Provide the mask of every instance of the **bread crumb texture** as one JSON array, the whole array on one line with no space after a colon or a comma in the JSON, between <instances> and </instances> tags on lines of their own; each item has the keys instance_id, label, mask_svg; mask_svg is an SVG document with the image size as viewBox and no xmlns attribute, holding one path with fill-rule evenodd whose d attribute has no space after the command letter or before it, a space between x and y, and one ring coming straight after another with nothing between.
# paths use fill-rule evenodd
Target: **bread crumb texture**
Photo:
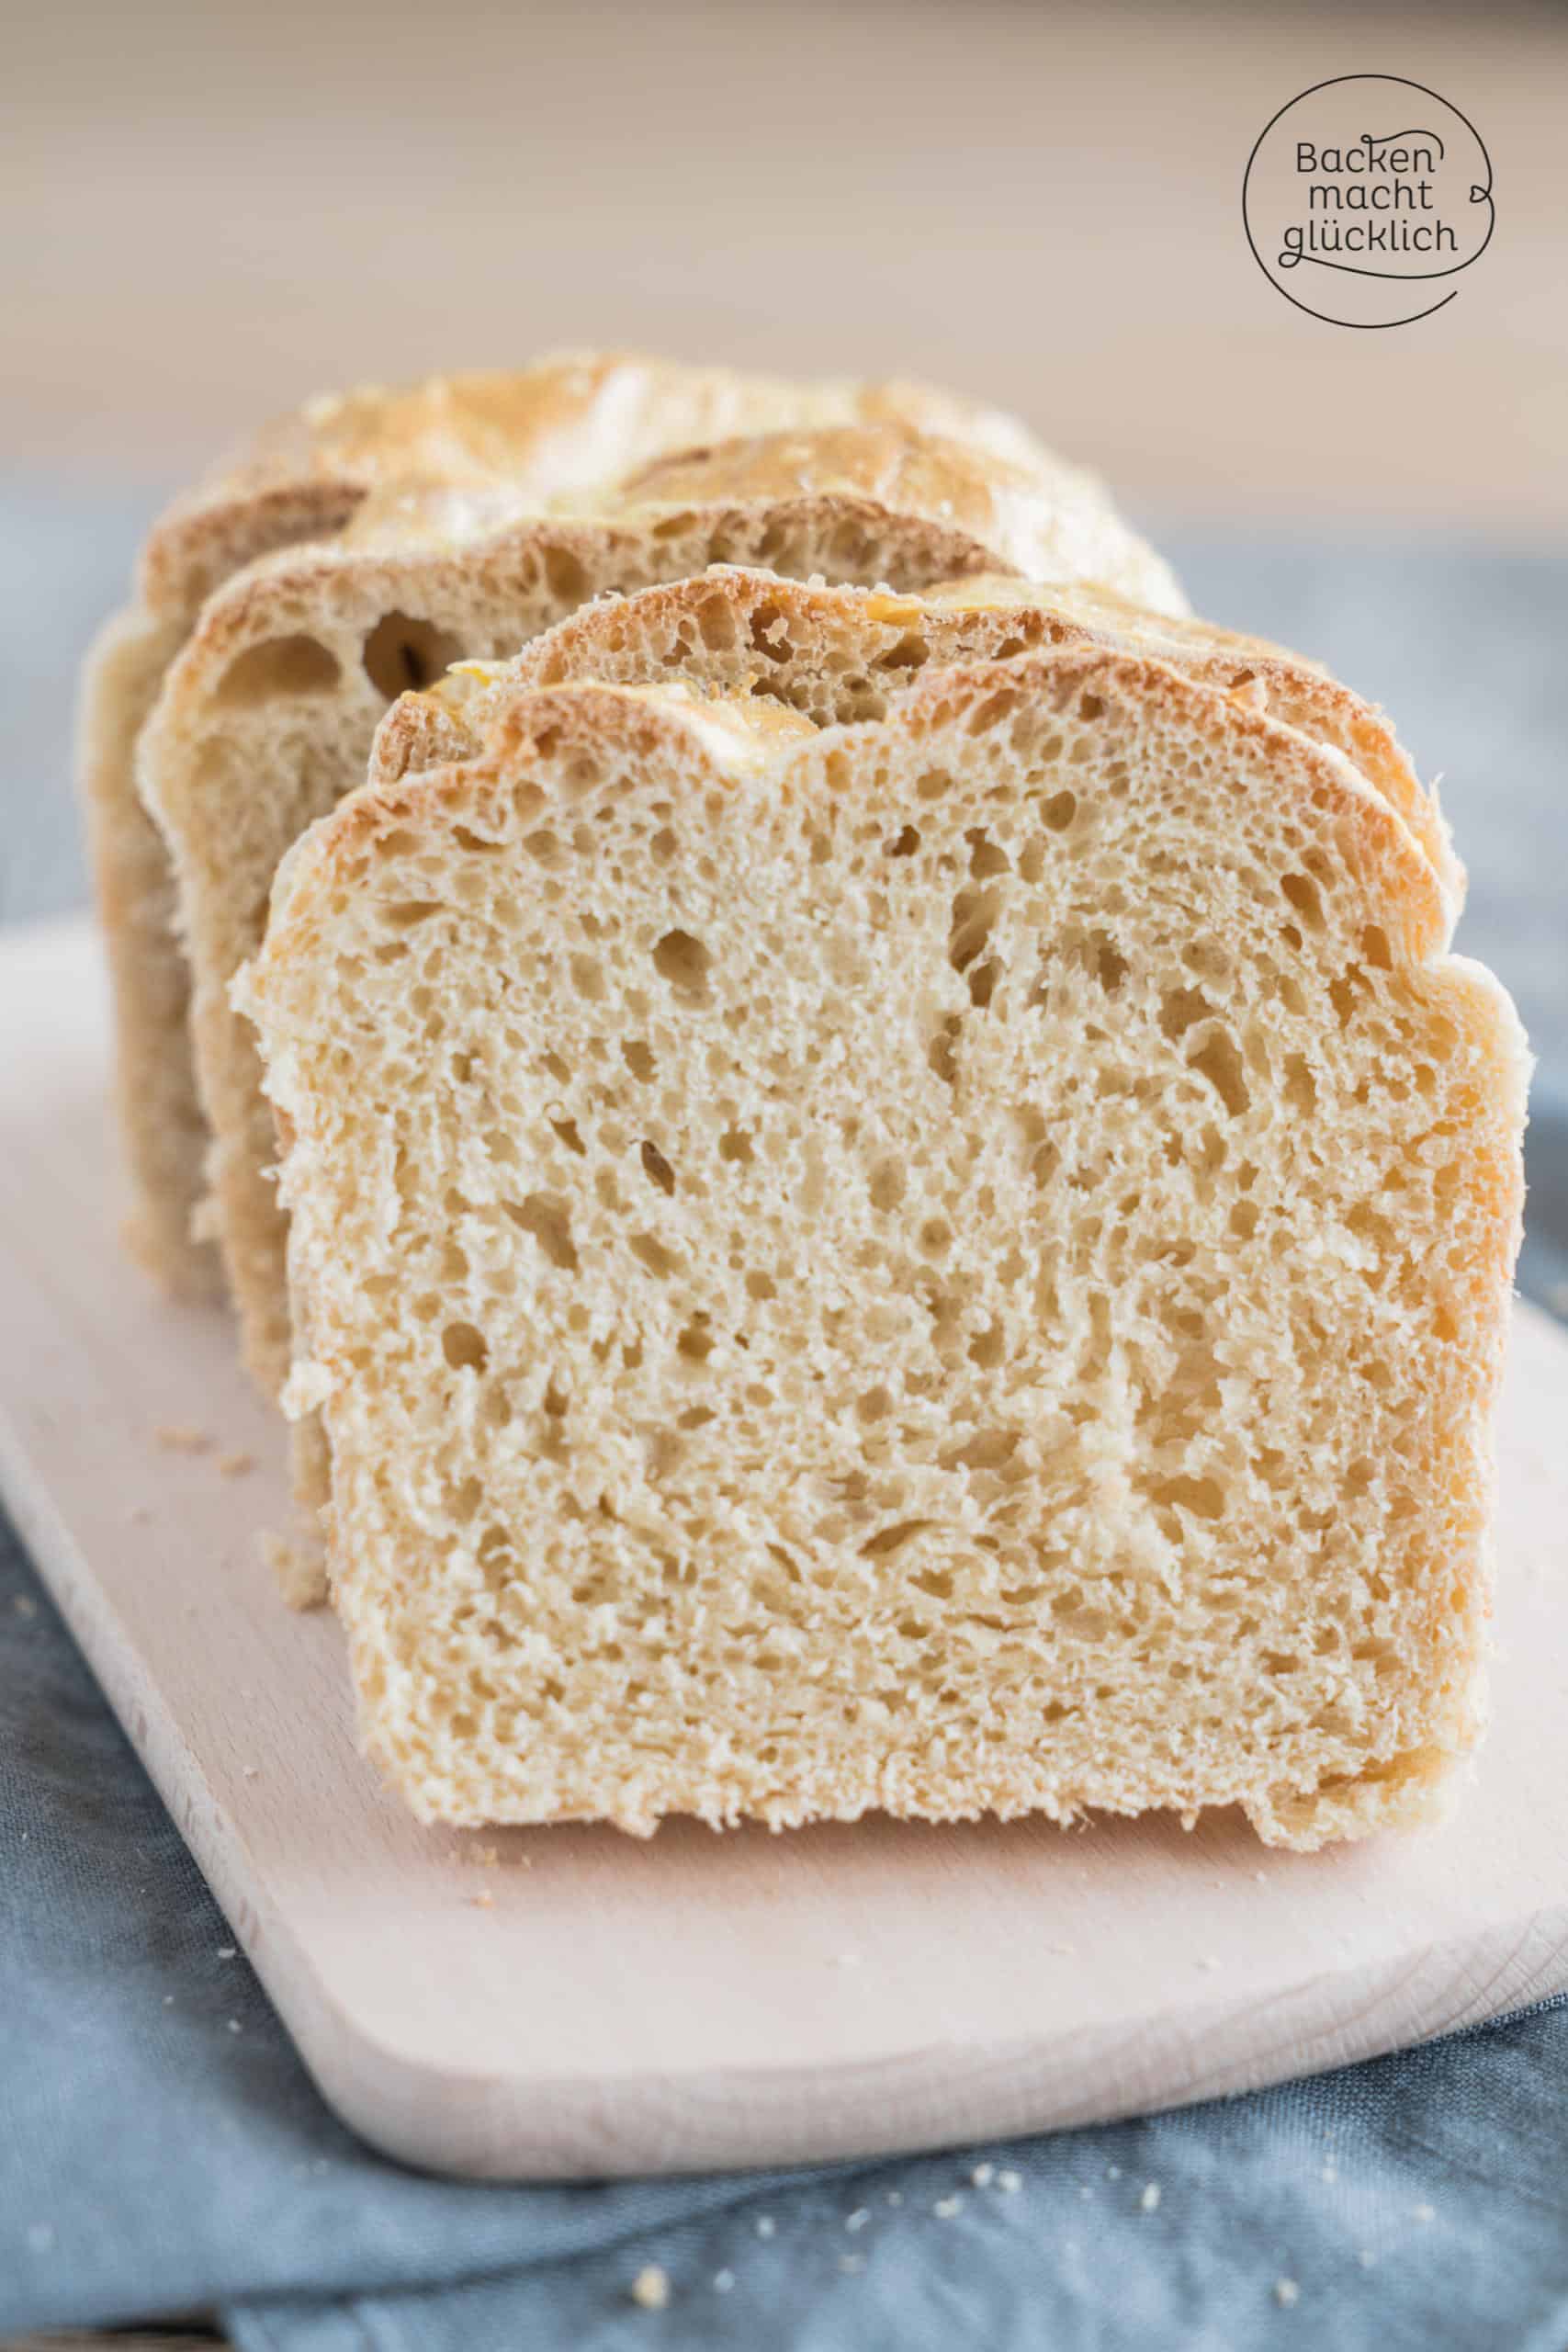
<instances>
[{"instance_id":1,"label":"bread crumb texture","mask_svg":"<svg viewBox=\"0 0 1568 2352\"><path fill-rule=\"evenodd\" d=\"M1420 1816L1475 1736L1488 1576L1489 1430L1518 1222L1524 1053L1510 1004L1488 974L1445 953L1453 904L1438 864L1389 792L1343 749L1168 659L1081 641L934 667L922 661L861 718L739 694L580 682L487 690L472 741L448 764L370 784L303 839L279 878L266 944L237 991L258 1029L282 1136L302 1405L322 1399L333 1453L332 1565L369 1749L420 1816L462 1824L604 1818L645 1834L667 1813L784 1825L879 1809L925 1819L1241 1804L1267 1841L1306 1848Z\"/></svg>"}]
</instances>

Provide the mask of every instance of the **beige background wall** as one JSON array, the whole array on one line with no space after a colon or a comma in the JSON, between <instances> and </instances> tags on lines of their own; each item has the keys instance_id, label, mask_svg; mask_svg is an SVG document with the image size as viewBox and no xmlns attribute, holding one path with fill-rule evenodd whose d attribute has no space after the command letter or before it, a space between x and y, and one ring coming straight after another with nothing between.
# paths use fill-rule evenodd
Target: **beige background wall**
<instances>
[{"instance_id":1,"label":"beige background wall","mask_svg":"<svg viewBox=\"0 0 1568 2352\"><path fill-rule=\"evenodd\" d=\"M1568 301L1563 291L1568 19L1560 11L1006 6L996 0L580 6L393 0L114 0L25 9L12 0L0 102L0 433L28 460L88 479L177 477L261 413L323 383L516 360L546 345L608 339L782 368L929 372L1016 405L1065 448L1097 461L1143 507L1220 519L1273 514L1374 528L1386 518L1554 541L1568 526ZM1440 317L1385 334L1345 332L1297 315L1260 276L1243 238L1238 191L1250 144L1276 107L1319 77L1388 71L1429 83L1472 116L1492 151L1499 220L1495 244Z\"/></svg>"}]
</instances>

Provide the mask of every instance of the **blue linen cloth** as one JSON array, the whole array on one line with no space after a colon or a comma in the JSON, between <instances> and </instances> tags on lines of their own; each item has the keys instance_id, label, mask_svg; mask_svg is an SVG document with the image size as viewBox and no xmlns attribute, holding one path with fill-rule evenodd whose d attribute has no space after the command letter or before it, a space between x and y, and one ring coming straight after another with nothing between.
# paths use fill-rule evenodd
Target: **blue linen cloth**
<instances>
[{"instance_id":1,"label":"blue linen cloth","mask_svg":"<svg viewBox=\"0 0 1568 2352\"><path fill-rule=\"evenodd\" d=\"M592 2352L745 2345L748 2352L1036 2352L1151 2346L1232 2352L1260 2343L1388 2352L1472 2346L1559 2352L1568 2344L1568 2004L1555 2003L1416 2051L1305 2083L1136 2121L875 2165L584 2187L482 2187L422 2177L367 2150L323 2108L163 1807L4 1522L0 1522L0 2331L216 2315L244 2352L463 2352L562 2346ZM1303 644L1391 702L1427 768L1447 744L1473 893L1464 942L1505 971L1533 1024L1545 1082L1530 1142L1532 1215L1522 1280L1554 1306L1568 1301L1568 956L1560 895L1568 836L1551 752L1562 740L1553 681L1568 612L1568 564L1436 551L1291 549L1230 542L1184 550L1199 608ZM107 602L138 514L90 539L11 499L19 532L0 535L0 648L22 646L39 612ZM0 772L0 905L12 915L68 902L80 891L68 820L35 798L38 758ZM58 712L34 700L22 737L59 763ZM661 2309L633 2301L632 2282L655 2265L669 2290Z\"/></svg>"}]
</instances>

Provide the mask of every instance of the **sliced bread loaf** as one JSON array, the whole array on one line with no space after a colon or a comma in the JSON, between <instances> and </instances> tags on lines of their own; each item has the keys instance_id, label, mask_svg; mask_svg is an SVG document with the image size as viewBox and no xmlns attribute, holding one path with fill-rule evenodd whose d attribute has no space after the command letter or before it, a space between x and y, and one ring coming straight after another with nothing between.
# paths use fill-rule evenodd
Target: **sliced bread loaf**
<instances>
[{"instance_id":1,"label":"sliced bread loaf","mask_svg":"<svg viewBox=\"0 0 1568 2352\"><path fill-rule=\"evenodd\" d=\"M258 1029L280 1130L299 1330L290 1408L324 1407L333 1442L334 1571L368 1747L422 1817L462 1823L602 1817L644 1832L669 1812L783 1824L877 1808L920 1818L1242 1804L1266 1839L1305 1847L1418 1815L1476 1736L1487 1581L1489 1431L1518 1224L1524 1052L1511 1006L1488 973L1443 953L1450 911L1439 874L1398 808L1334 747L1166 661L1088 644L923 672L870 718L825 728L769 700L581 683L493 695L465 758L368 786L301 840L279 876L265 944L237 991Z\"/></svg>"},{"instance_id":2,"label":"sliced bread loaf","mask_svg":"<svg viewBox=\"0 0 1568 2352\"><path fill-rule=\"evenodd\" d=\"M1090 570L1172 604L1179 600L1163 566L1115 523L1096 487L1041 458L1027 471L966 445L883 423L750 438L664 469L657 466L603 493L591 512L536 514L497 529L488 493L480 500L487 528L453 537L450 492L372 498L336 539L253 564L209 598L142 735L139 773L173 855L192 981L191 1023L201 1095L213 1136L209 1163L216 1225L251 1366L265 1385L280 1384L289 1359L282 1216L272 1179L273 1124L259 1087L254 1041L227 1000L231 977L259 944L274 870L299 832L365 777L367 752L389 696L461 655L508 652L604 590L702 571L716 557L749 560L778 571L914 585L956 573L1049 561L1067 578Z\"/></svg>"},{"instance_id":3,"label":"sliced bread loaf","mask_svg":"<svg viewBox=\"0 0 1568 2352\"><path fill-rule=\"evenodd\" d=\"M627 470L696 443L806 426L891 423L956 437L1025 469L1047 460L1021 424L983 406L915 384L795 383L722 369L684 368L622 354L572 354L516 373L445 377L402 391L370 389L321 398L270 428L163 515L143 549L132 605L105 630L84 673L79 764L115 1005L118 1096L133 1194L128 1238L137 1255L175 1293L213 1295L221 1288L214 1250L193 1237L208 1131L187 1036L188 987L169 853L135 783L135 749L170 664L220 585L276 548L332 540L373 501L378 545L444 537L448 553L558 499L594 493ZM306 647L276 649L230 681L231 708L308 693L323 676ZM417 609L404 630L395 617L366 652L380 697L418 681L434 642ZM512 649L503 633L473 648Z\"/></svg>"}]
</instances>

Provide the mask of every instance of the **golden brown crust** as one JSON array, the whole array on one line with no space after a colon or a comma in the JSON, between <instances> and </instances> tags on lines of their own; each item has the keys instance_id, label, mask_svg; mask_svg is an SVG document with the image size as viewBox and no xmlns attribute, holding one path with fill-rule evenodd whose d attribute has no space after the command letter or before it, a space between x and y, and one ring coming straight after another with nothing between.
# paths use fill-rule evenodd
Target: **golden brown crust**
<instances>
[{"instance_id":1,"label":"golden brown crust","mask_svg":"<svg viewBox=\"0 0 1568 2352\"><path fill-rule=\"evenodd\" d=\"M998 413L919 384L826 382L813 386L719 368L687 368L626 353L564 354L525 369L441 376L408 388L367 387L318 397L269 425L171 507L151 535L141 566L141 599L160 615L191 614L222 577L274 548L341 531L369 495L406 481L523 501L534 510L584 491L671 446L762 433L795 423L900 422L922 430L965 436L1016 464L1043 456L1023 428Z\"/></svg>"},{"instance_id":2,"label":"golden brown crust","mask_svg":"<svg viewBox=\"0 0 1568 2352\"><path fill-rule=\"evenodd\" d=\"M886 640L878 658L915 668L1078 644L1149 654L1341 752L1402 817L1427 854L1457 917L1464 878L1439 814L1382 714L1329 677L1320 665L1266 641L1235 635L1193 618L1154 613L1095 583L1067 581L1051 585L986 574L955 579L904 597L848 586L827 586L717 568L708 574L592 604L531 643L498 672L458 671L423 695L402 697L383 723L372 758L372 773L390 775L434 757L456 757L462 745L464 711L471 722L487 694L629 670L642 642L689 646L685 660L700 675L707 631L724 647L745 647L774 613L801 643L824 628ZM750 665L755 692L774 693L777 660L759 650ZM723 690L739 685L731 666Z\"/></svg>"}]
</instances>

